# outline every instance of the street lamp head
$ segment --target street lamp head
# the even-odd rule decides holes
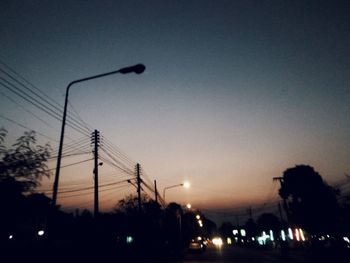
[[[138,64],[133,66],[132,66],[119,69],[119,73],[124,74],[133,73],[140,74],[144,72],[145,68],[146,67],[142,64]]]
[[[187,181],[185,181],[182,185],[183,187],[188,188],[190,187],[190,183]]]

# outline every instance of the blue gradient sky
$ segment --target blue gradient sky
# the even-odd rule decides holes
[[[350,129],[350,69],[349,64],[350,54],[349,17],[350,5],[348,1],[0,1],[0,58],[62,104],[66,85],[73,80],[141,62],[148,67],[143,75],[115,76],[78,85],[71,91],[70,102],[86,122],[100,131],[143,167],[152,179],[157,179],[160,188],[189,179],[193,186],[190,191],[170,189],[166,199],[183,203],[191,202],[195,208],[231,207],[262,203],[272,184],[272,177],[281,175],[288,167],[303,163],[313,165],[329,183],[337,180],[349,171]],[[27,115],[2,96],[0,109],[2,114],[58,139],[60,125],[41,113],[56,129],[51,129]],[[62,178],[76,176],[77,180],[91,171],[91,165],[80,166],[78,176],[76,170],[64,170]],[[14,137],[23,131],[2,120],[0,124],[8,128]],[[68,130],[72,138],[79,136]]]

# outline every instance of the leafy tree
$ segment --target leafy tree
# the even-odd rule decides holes
[[[50,172],[46,164],[47,161],[50,156],[50,147],[48,143],[45,146],[37,145],[36,136],[35,131],[24,132],[24,135],[18,138],[9,150],[4,144],[5,138],[8,132],[4,129],[0,129],[0,184],[12,184],[14,190],[19,191],[22,193],[31,193],[36,187],[40,185],[40,180],[44,177],[50,177]]]
[[[285,201],[287,211],[290,222],[302,227],[313,233],[317,233],[336,232],[337,230],[339,215],[339,208],[336,197],[337,191],[325,183],[319,173],[315,171],[313,167],[306,165],[297,165],[296,167],[290,168],[284,172],[279,193],[280,195]]]
[[[0,208],[1,212],[0,223],[0,234],[1,238],[7,238],[9,233],[13,233],[13,231],[18,231],[22,232],[26,225],[30,221],[43,221],[43,213],[46,213],[43,203],[49,203],[48,198],[36,195],[30,195],[39,184],[42,177],[50,175],[46,162],[50,155],[50,148],[48,144],[44,146],[36,145],[35,131],[25,132],[23,136],[19,137],[9,150],[5,144],[5,139],[8,132],[2,128],[0,130]]]

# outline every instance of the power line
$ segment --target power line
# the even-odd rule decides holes
[[[23,77],[2,61],[0,59],[0,61],[4,66],[18,77],[23,80],[33,88],[37,90],[40,94],[39,94],[32,89],[21,82],[16,78],[6,71],[0,68],[0,71],[8,77],[33,94],[39,98],[51,107],[53,108],[60,113],[63,114],[62,107],[60,104],[51,98],[46,94]],[[73,118],[70,116],[67,117],[71,119],[75,122],[77,122],[81,121],[80,115],[79,117],[78,115],[78,120]],[[87,127],[84,125],[86,124],[83,120],[82,122],[78,124],[83,127]]]
[[[45,137],[45,138],[58,143],[58,141],[42,133],[28,127],[18,122],[4,116],[0,114],[0,118],[2,118],[14,124],[27,130],[32,130],[36,132],[38,134],[44,137]]]
[[[0,77],[0,80],[4,81],[10,85],[4,84],[3,82],[0,82],[0,86],[1,85],[17,95],[23,99],[37,108],[43,111],[47,114],[51,116],[53,118],[59,121],[61,121],[60,119],[60,115],[56,112],[51,109],[50,109],[43,105],[37,100],[28,94],[22,91],[21,94],[20,92],[13,89],[13,88],[17,88],[12,84]],[[82,128],[77,125],[69,121],[68,121],[67,125],[78,132],[86,135],[90,133],[88,132],[84,132],[80,130]]]
[[[123,168],[122,169],[129,171],[132,173],[132,171],[130,167],[128,167],[121,162],[113,156],[103,147],[101,147],[101,149],[104,153],[108,155],[108,157],[112,159],[115,163],[115,164],[119,166],[120,164]]]
[[[93,160],[93,158],[91,158],[89,159],[77,162],[62,166],[60,167],[63,168],[68,167],[79,164]],[[49,169],[48,171],[56,170],[56,168],[51,168],[53,169]]]

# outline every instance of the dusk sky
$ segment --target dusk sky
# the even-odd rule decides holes
[[[114,70],[142,62],[147,67],[143,74],[116,75],[72,86],[69,98],[71,111],[75,110],[89,126],[100,131],[102,135],[119,148],[136,163],[140,163],[151,182],[156,178],[160,193],[165,187],[189,180],[193,186],[189,189],[175,188],[166,192],[166,200],[185,204],[189,202],[195,208],[216,210],[258,205],[278,199],[278,184],[271,181],[273,177],[282,175],[283,171],[298,164],[310,164],[331,184],[343,178],[345,173],[350,173],[349,161],[350,151],[350,1],[340,1],[159,1],[2,1],[0,5],[0,60],[5,63],[63,106],[66,86],[73,80]],[[58,141],[60,132],[60,122],[29,104],[0,85],[0,114]],[[73,184],[84,186],[92,184],[93,161],[62,169],[60,185],[68,187]],[[101,208],[108,210],[127,193],[137,193],[130,184],[101,196]],[[60,193],[57,201],[65,207],[92,207],[92,195],[60,199]],[[101,183],[117,181],[128,177],[119,170],[105,164],[100,169]],[[24,129],[0,117],[0,125],[9,131],[9,142],[22,134]],[[85,136],[67,127],[65,144]],[[65,158],[62,165],[90,158],[92,154],[77,158]],[[43,183],[42,189],[51,189],[53,177]],[[49,142],[47,138],[37,135],[40,143]],[[50,140],[51,147],[56,151],[58,143]],[[56,159],[48,164],[54,169]],[[0,69],[7,69],[1,62]],[[36,118],[29,110],[44,121]]]

